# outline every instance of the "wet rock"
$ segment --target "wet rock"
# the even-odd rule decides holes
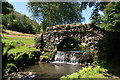
[[[36,73],[32,72],[19,72],[15,73],[12,73],[7,76],[9,77],[6,76],[8,80],[13,79],[17,80],[21,79],[25,79],[25,80],[29,79],[34,78],[36,77]]]

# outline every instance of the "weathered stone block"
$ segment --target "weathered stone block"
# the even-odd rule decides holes
[[[94,48],[95,50],[96,46],[96,43],[97,45],[98,41],[102,40],[104,34],[103,34],[104,32],[99,28],[92,24],[84,24],[86,25],[78,24],[72,24],[70,25],[58,25],[53,27],[47,28],[45,33],[43,33],[43,43],[45,43],[43,46],[43,48],[50,49],[50,50],[54,50],[54,48],[57,48],[58,44],[60,44],[62,41],[63,40],[67,37],[81,38],[80,39],[82,40],[80,41],[86,43],[88,47],[92,47],[92,49]],[[42,43],[41,42],[41,37],[40,35],[36,38],[35,43],[36,45],[39,44],[38,46],[40,47]],[[94,46],[94,47],[91,46],[95,45]]]

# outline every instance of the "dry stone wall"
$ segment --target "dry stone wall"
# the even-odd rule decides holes
[[[57,47],[60,43],[60,42],[66,38],[67,37],[71,37],[78,38],[82,40],[81,43],[85,43],[87,47],[91,50],[97,50],[97,46],[98,42],[103,40],[104,32],[103,30],[97,27],[93,24],[83,24],[85,25],[81,24],[70,24],[66,25],[58,25],[51,27],[47,27],[46,32],[42,33],[43,37],[43,44],[41,42],[42,38],[41,40],[41,33],[36,39],[36,44],[40,44],[37,46],[41,46],[44,47],[45,51],[46,49],[49,50],[53,50],[57,49]],[[40,45],[41,43],[42,45]]]

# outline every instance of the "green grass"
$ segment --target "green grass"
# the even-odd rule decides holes
[[[3,40],[14,41],[16,41],[21,42],[27,45],[35,44],[34,43],[34,39],[33,39],[22,37],[18,38],[20,37],[3,37],[2,41]]]
[[[7,53],[10,54],[11,54],[19,52],[25,52],[34,51],[37,49],[33,48],[35,47],[29,48],[29,44],[30,45],[34,44],[34,40],[33,39],[25,38],[20,37],[22,38],[14,37],[3,37],[2,42],[3,43],[5,43],[4,51],[4,53],[9,46],[13,46],[16,47],[12,49]]]

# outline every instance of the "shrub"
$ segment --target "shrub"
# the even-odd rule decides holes
[[[76,78],[76,80],[80,78],[101,78],[105,78],[105,76],[99,76],[100,73],[107,72],[107,70],[103,68],[99,67],[101,66],[97,66],[93,68],[91,67],[93,66],[87,66],[89,67],[85,68],[84,67],[80,70],[77,72],[70,75],[64,76],[61,77],[60,80],[75,80]],[[90,80],[91,80],[92,79],[90,79]]]

